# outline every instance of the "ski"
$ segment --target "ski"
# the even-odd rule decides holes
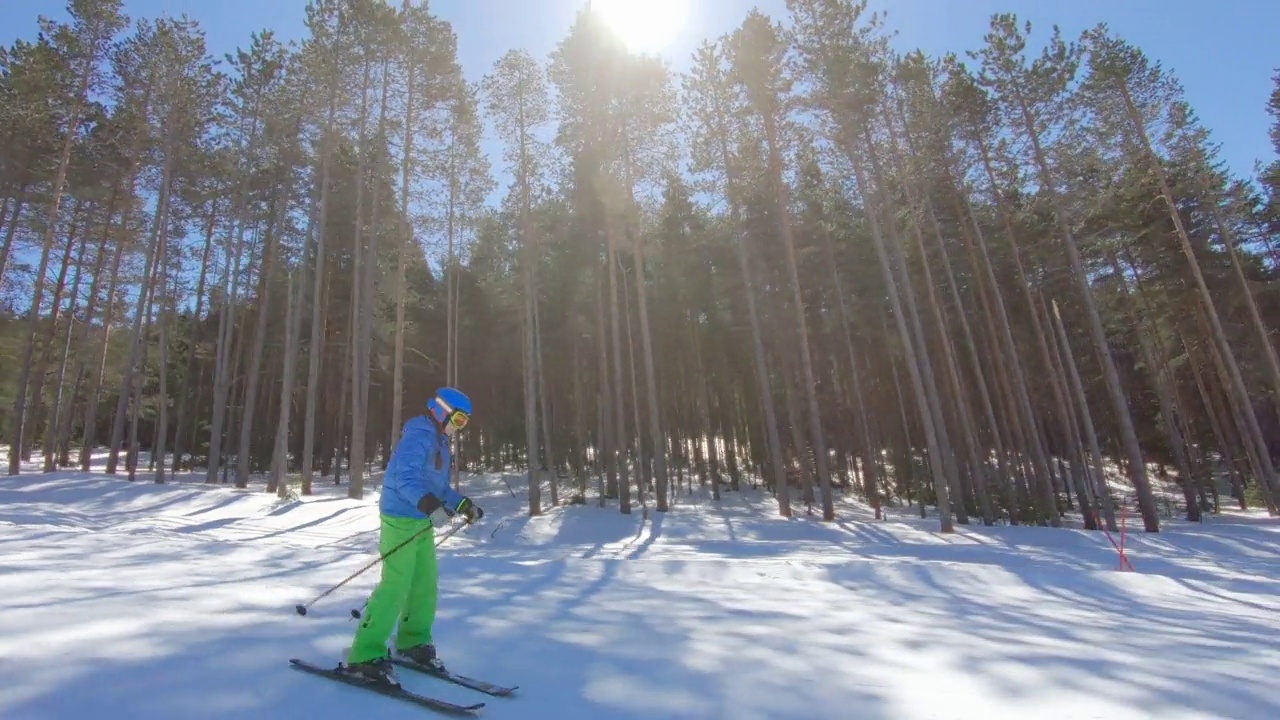
[[[437,698],[415,693],[400,686],[366,682],[329,668],[322,667],[297,658],[290,658],[290,665],[296,669],[343,683],[355,687],[363,688],[388,697],[401,699],[425,708],[453,715],[468,715],[474,713],[484,707],[485,703],[481,702],[469,705],[461,705]]]
[[[458,674],[446,669],[437,669],[414,661],[410,659],[393,655],[391,659],[393,664],[402,667],[466,687],[489,695],[501,697],[509,696],[517,690],[519,686],[505,687],[486,681],[473,678]]]

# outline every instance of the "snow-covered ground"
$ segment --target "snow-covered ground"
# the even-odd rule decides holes
[[[1158,537],[1130,534],[1125,545],[1137,572],[1119,572],[1116,552],[1103,534],[1067,529],[969,526],[941,536],[935,517],[922,521],[901,513],[879,523],[850,501],[836,523],[780,518],[762,490],[727,495],[722,502],[682,497],[671,513],[622,516],[614,508],[562,507],[530,520],[519,477],[485,477],[464,477],[466,488],[488,509],[485,519],[441,546],[441,599],[436,638],[446,659],[458,671],[522,687],[512,698],[493,698],[401,670],[408,687],[458,701],[485,700],[482,717],[563,720],[620,718],[833,719],[1280,718],[1280,524],[1259,514],[1222,515],[1200,525],[1172,522]],[[378,576],[375,568],[319,602],[305,618],[293,610],[367,563],[376,551],[376,490],[357,502],[323,483],[314,497],[284,502],[262,492],[185,481],[159,486],[100,474],[63,473],[0,479],[0,719],[423,718],[431,712],[288,669],[289,656],[333,664],[356,629],[348,610],[359,606]]]

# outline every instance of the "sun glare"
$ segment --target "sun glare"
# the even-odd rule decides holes
[[[673,42],[685,25],[691,0],[590,0],[591,9],[623,42],[632,53],[660,53]]]

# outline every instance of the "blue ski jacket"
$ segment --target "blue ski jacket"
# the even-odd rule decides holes
[[[433,421],[423,414],[410,419],[405,423],[401,437],[395,447],[385,472],[380,501],[380,512],[390,516],[424,519],[428,517],[416,508],[419,501],[428,492],[450,511],[456,509],[464,497],[451,488],[449,480],[451,461],[447,437]]]

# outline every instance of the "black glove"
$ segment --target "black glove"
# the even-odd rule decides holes
[[[443,505],[433,494],[428,493],[422,496],[416,505],[417,509],[425,515],[430,516]],[[446,514],[452,515],[451,512]]]
[[[465,496],[459,503],[455,511],[463,515],[469,523],[475,522],[483,517],[484,511],[469,498]]]

